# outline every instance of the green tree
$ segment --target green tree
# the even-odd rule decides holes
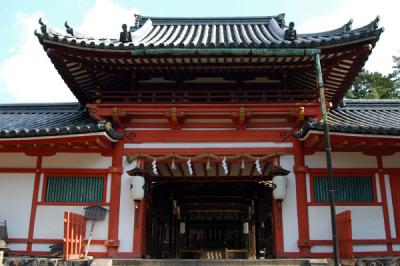
[[[379,72],[371,72],[367,70],[363,69],[356,78],[353,83],[350,89],[347,93],[346,97],[352,99],[400,99],[400,57],[394,57],[393,58],[394,64],[392,73],[385,75]]]

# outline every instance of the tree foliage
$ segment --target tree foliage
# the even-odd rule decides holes
[[[393,58],[394,64],[392,73],[385,75],[379,72],[371,72],[367,70],[363,69],[354,81],[351,87],[346,96],[347,98],[354,99],[400,99],[400,56],[398,57],[394,56]]]

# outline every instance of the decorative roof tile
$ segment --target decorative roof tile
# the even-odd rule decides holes
[[[35,32],[39,39],[60,42],[70,45],[92,48],[119,50],[127,50],[145,48],[213,48],[217,47],[242,48],[311,48],[328,46],[365,38],[378,38],[383,29],[378,27],[379,17],[366,26],[351,31],[352,20],[337,29],[324,32],[316,33],[298,34],[295,39],[285,40],[285,32],[287,28],[284,18],[284,13],[277,16],[251,17],[188,18],[149,17],[141,16],[135,16],[136,22],[130,29],[131,42],[129,38],[123,38],[122,42],[118,39],[100,39],[87,37],[75,31],[66,23],[66,35],[56,32],[40,21],[41,31]]]
[[[400,136],[400,100],[353,100],[345,99],[338,108],[331,110],[328,116],[329,126],[330,132],[359,134],[382,135],[391,135]],[[295,133],[296,137],[303,138],[307,135],[310,130],[323,131],[323,123],[314,119],[310,119],[304,123],[302,129]]]
[[[95,121],[79,103],[57,103],[55,104],[4,104],[0,105],[0,138],[14,138],[35,137],[80,134],[84,133],[105,132],[113,139],[118,140],[122,138],[121,134],[113,129],[108,129],[104,121]]]

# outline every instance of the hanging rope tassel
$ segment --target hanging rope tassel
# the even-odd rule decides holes
[[[206,170],[210,170],[211,168],[210,159],[208,156],[206,166]]]
[[[260,175],[262,175],[262,171],[259,159],[258,157],[255,162],[255,166],[257,171]]]
[[[189,173],[192,177],[193,174],[193,171],[190,157],[187,162],[187,165]]]
[[[170,166],[172,170],[176,170],[176,167],[174,157],[172,157],[172,161],[171,166]]]
[[[228,173],[228,168],[226,158],[226,157],[225,155],[222,161],[222,166],[224,170],[225,175],[229,174]]]
[[[157,159],[155,158],[152,163],[152,168],[154,175],[158,175],[157,164]]]
[[[245,169],[245,164],[243,155],[242,154],[241,160],[241,164],[240,169]]]

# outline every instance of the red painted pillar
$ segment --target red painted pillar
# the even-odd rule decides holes
[[[116,257],[118,253],[119,242],[118,238],[119,224],[120,202],[121,184],[122,165],[124,143],[121,141],[114,144],[113,156],[112,161],[112,166],[110,170],[111,174],[111,187],[110,204],[109,221],[108,232],[107,255],[109,257]]]
[[[273,199],[272,203],[273,205],[273,224],[274,250],[274,255],[277,257],[284,257],[284,246],[283,235],[282,214],[282,208],[281,201],[280,201]]]
[[[296,179],[296,196],[297,208],[298,226],[299,236],[298,245],[300,249],[300,255],[303,257],[307,257],[310,255],[309,234],[309,221],[308,216],[307,195],[305,167],[304,148],[304,143],[298,140],[294,140],[294,171]]]
[[[379,184],[381,192],[381,196],[383,213],[385,226],[385,234],[387,241],[388,239],[387,247],[387,251],[389,256],[393,255],[393,247],[391,241],[390,243],[391,237],[391,231],[389,219],[389,215],[387,202],[387,198],[386,189],[383,171],[383,167],[382,156],[378,155],[377,158],[377,162],[379,174]],[[392,197],[393,199],[393,194]]]
[[[133,253],[134,258],[141,258],[146,255],[147,239],[147,221],[148,195],[145,195],[143,200],[142,200],[135,206],[134,229]],[[140,168],[144,170],[144,163],[145,163],[143,159],[141,159],[139,164]],[[146,186],[148,186],[147,182],[149,182],[146,177]]]
[[[34,189],[33,192],[31,210],[30,218],[28,235],[27,252],[31,252],[32,250],[32,243],[34,232],[35,223],[38,197],[40,181],[41,174],[42,158],[43,158],[41,154],[40,153],[37,157],[36,167],[35,172]]]

